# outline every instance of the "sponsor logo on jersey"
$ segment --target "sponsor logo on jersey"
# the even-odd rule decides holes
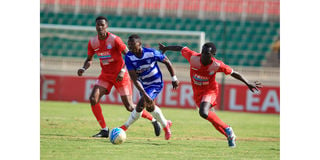
[[[208,85],[209,83],[209,77],[199,75],[195,74],[193,77],[193,80],[194,84],[199,85]]]
[[[96,54],[99,56],[99,58],[104,57],[111,57],[111,54],[109,52],[105,51],[106,52],[100,52]]]
[[[194,84],[197,85],[201,86],[202,85],[208,85],[210,83],[208,82],[199,82],[195,80],[193,80]]]
[[[109,63],[114,61],[114,60],[110,54],[109,52],[99,52],[101,53],[97,53],[98,57],[103,65],[108,65]]]
[[[152,67],[148,66],[150,67],[141,67],[141,66],[137,68],[136,71],[138,74],[139,74],[148,70]]]

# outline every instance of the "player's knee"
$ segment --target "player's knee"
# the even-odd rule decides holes
[[[136,108],[135,108],[137,112],[142,112],[144,107],[143,106],[137,105]]]
[[[125,108],[126,106],[127,111],[131,112],[135,109],[130,105],[126,105]]]
[[[152,105],[147,107],[146,106],[146,110],[149,112],[153,112],[154,110],[154,106]]]
[[[96,98],[94,96],[90,96],[89,98],[91,105],[94,105],[98,103]]]
[[[208,115],[208,112],[204,111],[206,110],[201,110],[200,108],[199,113],[199,114],[202,118],[207,119]]]

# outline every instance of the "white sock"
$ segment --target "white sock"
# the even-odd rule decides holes
[[[125,128],[129,128],[129,126],[133,124],[136,120],[140,118],[142,114],[142,112],[138,112],[134,109],[131,113],[127,121],[124,125],[127,127]]]
[[[102,128],[102,130],[108,131],[109,130],[107,126],[106,128]]]
[[[155,106],[155,108],[153,112],[150,112],[155,119],[162,125],[162,128],[165,128],[167,124],[167,121],[162,113],[161,109],[157,106]]]

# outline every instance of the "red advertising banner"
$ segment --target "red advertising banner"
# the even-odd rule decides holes
[[[254,94],[244,85],[234,85],[226,84],[224,87],[224,110],[240,112],[263,113],[280,114],[280,87],[265,86],[261,90],[260,94]],[[41,100],[66,101],[89,102],[89,96],[97,78],[95,77],[60,76],[54,75],[41,75],[40,88]],[[190,82],[180,82],[180,87],[176,90],[172,89],[171,81],[165,81],[162,92],[158,96],[156,100],[157,105],[162,107],[183,108],[190,109],[195,108],[195,104],[193,100],[193,94],[192,87]],[[103,96],[100,102],[104,104],[122,104],[121,99],[114,87],[113,87],[109,95]],[[133,99],[134,103],[137,103],[140,96],[138,90],[134,88],[133,91]],[[218,104],[215,109],[220,109],[220,94],[218,97]],[[219,86],[220,90],[221,93],[221,86]]]

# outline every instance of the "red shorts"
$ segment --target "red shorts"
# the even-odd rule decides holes
[[[107,89],[107,94],[109,94],[114,85],[117,91],[120,95],[121,96],[128,95],[132,95],[132,86],[130,78],[128,72],[125,72],[124,76],[122,80],[123,81],[117,82],[115,78],[111,79],[107,77],[107,76],[102,73],[99,77],[95,84],[96,85],[103,87]]]
[[[194,91],[194,100],[198,108],[199,106],[200,108],[200,104],[203,102],[207,102],[211,104],[213,106],[215,106],[217,104],[216,100],[218,95],[218,91],[216,90],[210,90],[212,91],[201,92],[197,92],[195,93]]]

